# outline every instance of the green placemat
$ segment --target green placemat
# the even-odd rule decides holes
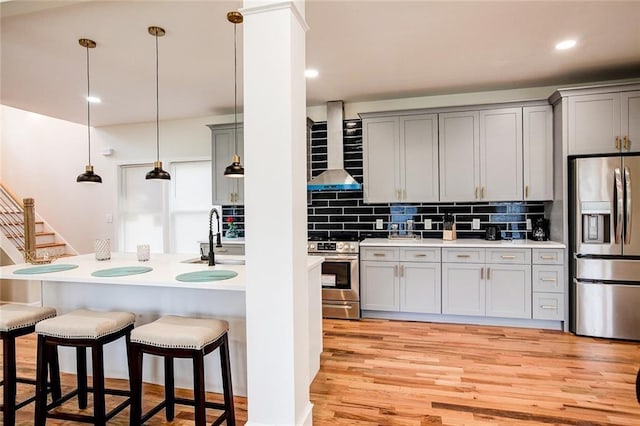
[[[14,271],[14,274],[22,274],[26,275],[31,274],[39,274],[57,272],[69,270],[73,269],[78,268],[78,265],[68,264],[50,264],[44,265],[30,267],[21,269]]]
[[[198,271],[180,274],[181,275],[176,276],[176,280],[184,282],[205,282],[221,280],[229,279],[237,276],[237,272],[226,270],[206,270],[204,271]]]
[[[97,277],[112,277],[125,276],[145,273],[154,270],[150,267],[138,266],[126,266],[124,267],[118,267],[100,270],[94,272],[90,275]]]

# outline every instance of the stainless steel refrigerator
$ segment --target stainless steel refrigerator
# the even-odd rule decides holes
[[[579,335],[640,340],[640,155],[620,156],[577,158],[570,161],[572,211],[570,218],[572,262],[570,269],[571,330]]]

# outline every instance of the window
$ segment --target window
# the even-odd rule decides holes
[[[199,241],[206,241],[208,234],[208,216],[211,205],[211,160],[200,160],[168,163],[172,179],[164,182],[147,181],[144,176],[152,168],[152,164],[122,165],[120,173],[121,177],[119,209],[120,229],[118,249],[127,252],[135,252],[137,244],[149,244],[152,252],[187,253],[196,253],[199,249]]]

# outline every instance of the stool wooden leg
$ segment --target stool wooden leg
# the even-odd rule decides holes
[[[222,377],[225,409],[227,415],[226,422],[227,426],[235,426],[235,413],[233,396],[231,374],[230,364],[229,347],[228,336],[226,333],[223,337],[223,341],[219,348],[219,352],[221,364]]]
[[[16,364],[15,341],[15,337],[11,336],[3,337],[3,378],[4,382],[3,389],[3,404],[2,408],[3,412],[3,424],[6,426],[13,426],[15,422],[16,390]]]
[[[91,349],[92,353],[93,385],[94,420],[94,425],[98,426],[102,426],[106,425],[105,387],[104,379],[103,346],[100,342],[92,345]]]
[[[196,351],[193,356],[194,399],[195,417],[195,426],[205,426],[206,424],[205,387],[204,384],[204,356],[202,351]]]
[[[36,383],[36,393],[34,423],[35,426],[43,426],[46,424],[47,404],[47,362],[48,364],[47,356],[46,337],[39,334],[37,341]]]
[[[139,426],[142,415],[142,376],[143,354],[137,345],[130,345],[128,356],[129,357],[130,375],[130,390],[131,394],[130,419],[130,426]]]
[[[49,345],[48,349],[47,347],[48,352],[47,356],[49,369],[49,378],[51,390],[52,400],[55,401],[61,398],[61,385],[60,380],[59,361],[57,347]]]
[[[76,353],[77,371],[76,371],[78,391],[78,405],[80,409],[85,409],[87,406],[87,394],[88,390],[87,383],[87,374],[86,351],[86,347],[76,347]]]
[[[166,404],[165,411],[166,419],[169,421],[173,421],[175,414],[175,395],[174,372],[174,358],[170,356],[164,356],[164,366],[165,388],[165,398]]]

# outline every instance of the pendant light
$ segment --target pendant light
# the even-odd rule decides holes
[[[88,145],[88,164],[85,168],[85,172],[77,176],[76,181],[80,183],[102,183],[102,180],[100,176],[94,173],[93,167],[91,164],[91,142],[90,135],[91,137],[90,116],[90,94],[89,61],[89,48],[96,48],[96,44],[93,40],[82,38],[84,39],[79,39],[79,44],[86,49],[86,60],[87,82],[87,123]]]
[[[232,160],[232,164],[225,168],[224,176],[234,178],[244,178],[244,168],[241,164],[239,154],[238,156],[237,131],[238,124],[237,115],[237,30],[237,24],[242,23],[243,21],[243,15],[237,11],[231,11],[227,13],[227,20],[234,24],[234,154]]]
[[[156,180],[171,180],[171,175],[162,168],[162,163],[159,159],[159,87],[158,46],[158,37],[161,37],[165,35],[165,31],[162,27],[152,26],[148,28],[149,34],[155,37],[156,55],[156,159],[153,170],[152,170],[145,175],[147,180],[153,179]]]

